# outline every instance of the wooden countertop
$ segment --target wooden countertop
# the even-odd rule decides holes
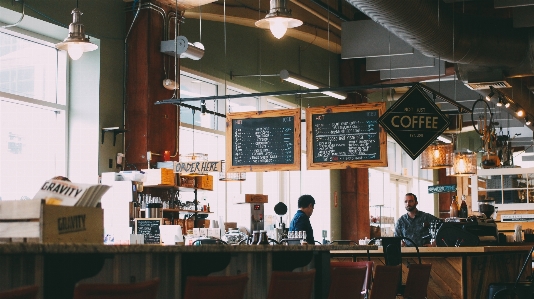
[[[514,245],[512,246],[488,246],[466,247],[420,247],[419,250],[420,254],[439,254],[452,253],[456,254],[461,253],[489,253],[508,252],[529,251],[533,245]],[[367,254],[367,250],[341,250],[333,249],[331,252],[335,254]],[[414,247],[402,247],[400,252],[409,254],[412,253],[417,253],[416,248]],[[380,247],[375,250],[369,250],[369,254],[382,254],[384,248]]]
[[[325,251],[367,252],[367,249],[375,251],[379,248],[374,245],[319,245],[297,246],[273,245],[213,245],[191,246],[174,246],[152,245],[115,245],[93,244],[54,244],[24,243],[0,243],[0,254],[67,254],[86,253],[105,254],[128,253],[209,253],[225,252],[234,253],[288,252]]]

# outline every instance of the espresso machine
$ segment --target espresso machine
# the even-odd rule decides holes
[[[265,230],[264,219],[265,215],[264,204],[267,200],[267,195],[253,194],[245,194],[245,202],[239,202],[234,205],[234,209],[236,217],[234,220],[237,222],[238,227],[243,227],[247,229],[250,236],[253,231]]]

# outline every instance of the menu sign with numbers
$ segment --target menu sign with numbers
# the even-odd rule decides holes
[[[300,170],[300,109],[292,109],[290,110],[278,110],[257,112],[227,113],[227,132],[226,138],[227,146],[226,171],[230,172],[259,171]]]
[[[134,230],[136,234],[144,235],[144,244],[160,244],[160,231],[159,226],[162,225],[162,218],[135,218],[135,230]]]
[[[379,125],[377,120],[385,110],[385,103],[371,103],[367,104],[346,105],[310,108],[306,109],[307,139],[307,147],[308,151],[307,160],[308,169],[337,169],[382,166],[387,166],[387,154],[386,133]]]

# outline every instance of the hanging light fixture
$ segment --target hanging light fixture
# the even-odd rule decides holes
[[[464,149],[453,153],[453,166],[451,169],[451,176],[469,176],[477,174],[477,154],[466,149]]]
[[[221,172],[219,172],[219,181],[245,181],[246,179],[246,173],[244,172],[240,172],[230,173],[226,172],[225,162],[223,159],[221,168]]]
[[[494,86],[490,86],[490,93],[485,97],[486,101],[491,101],[491,99],[495,94],[493,87]]]
[[[282,38],[286,32],[288,28],[294,28],[302,25],[304,23],[300,20],[291,17],[291,10],[287,9],[286,4],[286,0],[270,0],[270,8],[269,12],[264,19],[256,21],[255,24],[258,27],[265,29],[270,29],[271,33],[278,39]]]
[[[56,49],[67,51],[72,60],[78,60],[82,55],[85,52],[96,50],[98,46],[90,42],[88,37],[86,37],[84,29],[84,25],[80,21],[80,17],[83,13],[77,7],[72,10],[73,22],[69,26],[69,35],[63,42],[56,44]]]
[[[452,143],[448,144],[442,144],[434,143],[427,147],[423,152],[421,156],[421,160],[420,169],[435,169],[451,167],[453,166],[452,161],[453,146]]]

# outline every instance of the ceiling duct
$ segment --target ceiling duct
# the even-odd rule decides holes
[[[527,70],[532,76],[534,72],[531,68],[529,50],[529,38],[527,31],[513,28],[511,21],[484,17],[476,17],[459,14],[455,16],[449,5],[439,5],[437,1],[408,0],[404,1],[378,0],[347,0],[354,6],[375,21],[424,54],[431,57],[439,57],[445,61],[482,66],[500,67],[508,69],[516,69],[511,73],[523,73]],[[453,44],[453,35],[456,40]]]
[[[489,90],[490,86],[494,88],[509,88],[512,86],[507,82],[502,80],[500,81],[487,82],[483,82],[475,83],[476,82],[470,83],[466,83],[465,85],[472,90]]]

